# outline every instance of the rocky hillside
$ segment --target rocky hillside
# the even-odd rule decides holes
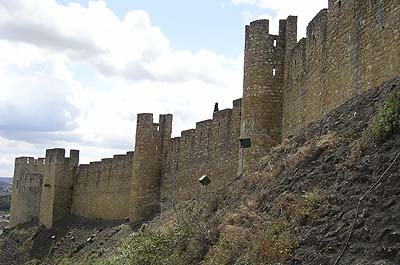
[[[178,205],[145,224],[97,223],[75,218],[64,220],[55,228],[49,231],[26,225],[9,231],[0,238],[0,264],[7,264],[42,264],[208,264],[212,265],[227,264],[241,265],[262,264],[369,264],[378,265],[389,264],[398,265],[400,260],[400,141],[400,77],[392,81],[353,98],[302,132],[276,147],[260,161],[258,168],[239,177],[218,192]]]

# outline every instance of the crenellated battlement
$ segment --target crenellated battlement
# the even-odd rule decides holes
[[[33,157],[19,157],[15,159],[15,163],[18,164],[23,164],[40,165],[45,165],[46,161],[45,158],[40,158],[36,159]]]
[[[252,21],[248,26],[247,24],[245,28],[246,30],[246,36],[250,36],[251,34],[256,35],[260,35],[264,36],[269,35],[269,20],[267,19],[259,19],[261,20]]]
[[[137,116],[137,122],[138,126],[139,124],[143,126],[148,125],[152,125],[153,123],[153,114],[151,113],[139,113]]]

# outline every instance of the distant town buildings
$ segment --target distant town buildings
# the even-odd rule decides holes
[[[9,227],[10,215],[9,213],[1,212],[0,213],[0,236],[3,232],[3,231]]]

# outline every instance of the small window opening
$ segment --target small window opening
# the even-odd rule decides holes
[[[29,158],[26,158],[26,163],[29,164],[30,163]]]
[[[273,46],[276,47],[277,45],[277,40],[275,38],[273,41]]]
[[[17,180],[16,185],[17,190],[19,185],[19,180]]]
[[[272,75],[275,76],[276,76],[276,69],[274,66],[272,69]]]
[[[340,0],[338,2],[338,6],[340,9],[342,2],[341,0]]]
[[[294,64],[297,65],[297,61],[295,60]]]

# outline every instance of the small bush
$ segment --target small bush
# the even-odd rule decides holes
[[[370,126],[370,132],[372,137],[375,142],[383,142],[395,132],[400,128],[400,91],[393,91],[390,95],[387,101],[381,108],[375,116]]]
[[[349,147],[350,147],[350,155],[348,161],[348,163],[353,163],[357,161],[357,160],[361,158],[368,148],[368,140],[367,135],[363,134],[362,137],[352,142]]]
[[[253,236],[250,230],[244,227],[229,225],[225,225],[222,229],[220,238],[217,243],[208,254],[204,264],[211,265],[224,265],[233,264],[240,257],[244,256],[252,240]]]
[[[257,264],[279,264],[285,262],[291,255],[293,251],[297,246],[297,241],[294,235],[290,229],[289,223],[281,219],[272,221],[267,224],[267,228],[253,241],[252,246],[252,260]]]
[[[173,229],[166,231],[145,231],[134,234],[122,243],[113,257],[107,260],[104,264],[112,264],[119,265],[117,264],[148,265],[176,265],[183,264],[177,252],[178,246],[180,245],[181,241],[188,237],[190,232],[189,230],[180,228],[181,229]]]
[[[295,225],[301,224],[302,225],[306,224],[310,220],[308,219],[313,219],[318,216],[317,211],[321,205],[323,201],[325,196],[321,190],[316,189],[302,195],[290,193],[282,193],[276,200],[272,208],[271,209],[271,213],[278,218],[283,218],[289,223]]]

